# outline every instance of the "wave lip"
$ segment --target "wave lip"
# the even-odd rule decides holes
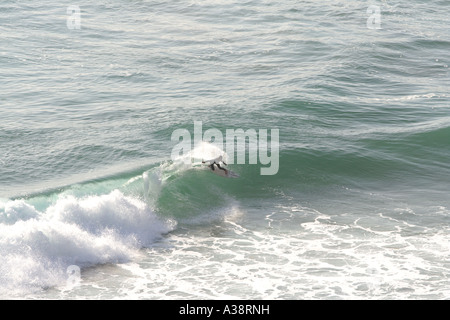
[[[127,196],[117,190],[105,195],[77,198],[73,196],[60,197],[53,205],[41,212],[23,200],[4,202],[0,208],[0,254],[3,260],[0,269],[0,297],[24,294],[50,287],[64,285],[68,278],[66,271],[69,265],[76,265],[82,268],[98,264],[126,262],[138,254],[140,248],[150,245],[164,234],[173,230],[176,222],[161,219],[141,200]]]

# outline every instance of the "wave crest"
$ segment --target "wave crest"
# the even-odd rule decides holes
[[[141,200],[125,195],[117,189],[108,194],[79,198],[72,196],[62,196],[42,213],[24,200],[7,201],[0,209],[0,252],[3,261],[0,270],[0,296],[32,291],[63,284],[67,279],[66,268],[71,265],[82,267],[106,263],[115,263],[128,261],[138,253],[140,248],[147,246],[175,227],[175,221],[161,219]]]

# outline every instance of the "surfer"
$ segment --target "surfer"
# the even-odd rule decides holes
[[[210,162],[212,161],[212,163],[208,165],[211,169],[213,171],[215,170],[215,166],[217,166],[218,169],[225,171],[225,174],[228,174],[228,170],[224,168],[219,164],[222,163],[225,165],[228,165],[222,160],[222,156],[219,157],[219,158],[206,162]],[[202,163],[207,163],[205,162],[207,161],[202,161]],[[215,161],[217,160],[218,162]]]

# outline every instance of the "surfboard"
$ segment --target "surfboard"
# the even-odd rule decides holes
[[[208,167],[210,172],[211,172],[219,176],[229,178],[238,178],[239,176],[238,174],[228,169],[226,169],[226,171],[221,169],[217,167],[213,170],[209,167]]]

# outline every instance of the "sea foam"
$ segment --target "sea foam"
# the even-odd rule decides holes
[[[176,222],[161,219],[141,200],[125,195],[117,189],[108,194],[79,198],[72,196],[62,196],[52,205],[41,212],[25,200],[3,201],[0,207],[0,253],[2,260],[0,267],[0,297],[7,297],[11,295],[18,295],[50,287],[64,285],[67,280],[67,269],[71,264],[81,268],[98,264],[127,262],[138,254],[140,248],[150,245],[164,234],[174,229]]]

